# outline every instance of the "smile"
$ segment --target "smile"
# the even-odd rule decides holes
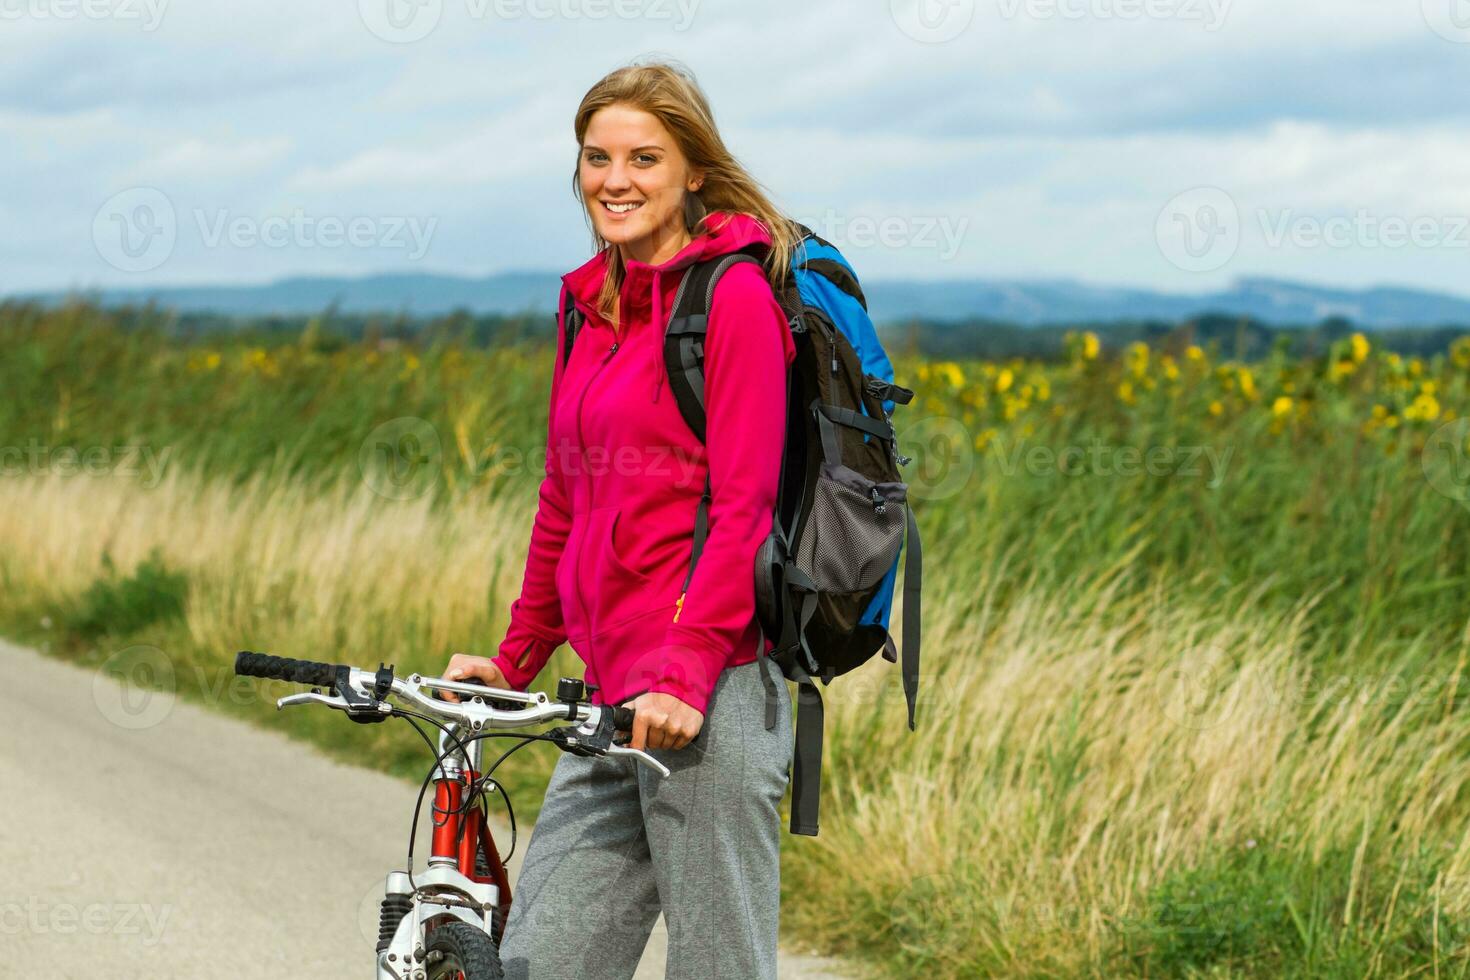
[[[603,201],[602,203],[604,208],[614,214],[626,214],[642,206],[642,202],[635,202],[615,203]]]

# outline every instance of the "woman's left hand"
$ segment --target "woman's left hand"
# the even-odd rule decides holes
[[[635,719],[629,747],[637,749],[666,749],[675,750],[683,748],[699,734],[704,720],[703,714],[671,694],[650,692],[637,697],[626,705],[635,711]]]

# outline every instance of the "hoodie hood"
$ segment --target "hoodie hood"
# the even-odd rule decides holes
[[[662,332],[672,311],[673,298],[684,270],[692,264],[753,246],[768,248],[773,240],[763,224],[747,214],[730,212],[714,212],[705,221],[708,230],[694,238],[672,258],[657,266],[630,259],[626,264],[619,305],[620,321],[614,337],[620,342],[632,334],[654,325]],[[613,246],[609,246],[582,266],[562,277],[565,286],[581,309],[585,323],[613,331],[595,310]],[[653,402],[658,401],[666,376],[660,345],[655,345],[658,357],[649,356]]]

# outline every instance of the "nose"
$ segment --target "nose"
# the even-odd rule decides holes
[[[616,195],[632,187],[629,168],[624,164],[615,161],[609,165],[604,183],[605,189],[610,193]]]

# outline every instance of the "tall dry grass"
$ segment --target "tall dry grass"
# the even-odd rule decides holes
[[[434,508],[427,499],[399,502],[376,495],[363,483],[340,482],[322,489],[294,483],[205,481],[176,468],[156,488],[146,490],[129,481],[104,477],[39,477],[0,481],[0,560],[21,603],[64,604],[104,574],[104,555],[120,570],[132,569],[155,551],[169,567],[186,572],[191,583],[186,609],[189,638],[201,648],[230,652],[246,641],[301,657],[389,657],[489,643],[500,613],[491,600],[519,588],[531,511],[520,505],[466,499],[454,508]]]
[[[1465,835],[1465,805],[1470,796],[1470,723],[1463,712],[1467,644],[1445,657],[1332,671],[1306,630],[1310,599],[1285,616],[1258,613],[1254,594],[1242,588],[1229,606],[1208,612],[1158,590],[1134,590],[1126,562],[1062,597],[1023,587],[1003,611],[988,607],[1003,571],[961,588],[951,580],[925,618],[929,633],[921,736],[904,731],[897,712],[839,700],[829,718],[832,793],[819,837],[796,872],[812,889],[840,877],[843,887],[823,892],[831,917],[826,929],[856,951],[880,934],[901,949],[895,963],[934,976],[1183,974],[1212,960],[1218,941],[1261,912],[1246,906],[1259,898],[1303,905],[1282,910],[1283,931],[1258,949],[1252,975],[1406,976],[1405,964],[1470,970],[1466,949],[1444,924],[1470,914],[1470,836]],[[1191,900],[1171,897],[1170,883],[1202,866],[1216,877]],[[1402,895],[1410,879],[1425,892],[1411,908]],[[1321,960],[1304,970],[1307,952]]]

